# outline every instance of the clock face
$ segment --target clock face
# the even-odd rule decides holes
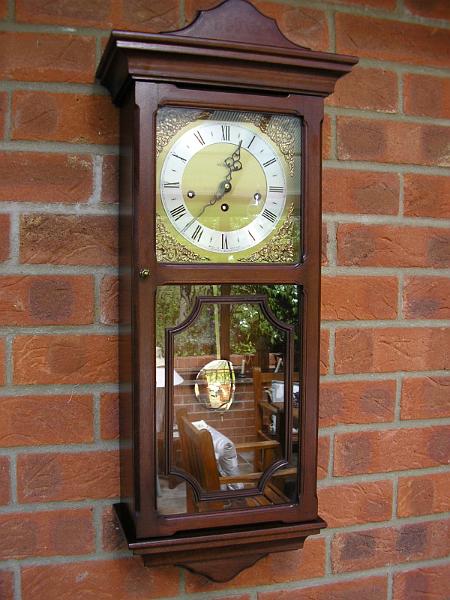
[[[270,262],[257,258],[284,226],[284,236],[289,238],[290,247],[295,246],[295,212],[298,196],[300,166],[294,174],[286,156],[276,137],[268,135],[271,118],[259,113],[235,113],[228,111],[199,113],[192,110],[171,109],[173,126],[173,113],[181,119],[179,128],[171,137],[159,126],[159,140],[167,140],[158,158],[157,250],[164,255],[164,246],[170,245],[176,255],[169,262],[196,262],[200,261],[223,262],[247,261]],[[264,116],[265,127],[258,126]],[[292,121],[293,117],[284,117],[285,121]],[[293,134],[286,128],[286,137]],[[294,255],[289,262],[295,262]]]

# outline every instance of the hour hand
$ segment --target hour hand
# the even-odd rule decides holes
[[[200,212],[193,218],[183,227],[182,232],[183,233],[197,220],[202,216],[208,206],[212,206],[221,199],[222,199],[225,194],[231,190],[231,183],[226,179],[220,182],[218,186],[217,190],[214,195],[209,201],[208,203],[204,205]]]

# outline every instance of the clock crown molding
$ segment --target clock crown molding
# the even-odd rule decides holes
[[[109,89],[115,103],[120,105],[131,83],[137,80],[176,83],[192,87],[209,85],[216,88],[232,87],[238,89],[277,94],[304,93],[325,97],[333,92],[336,81],[351,70],[358,61],[356,57],[316,51],[294,44],[282,34],[274,20],[262,14],[248,0],[226,0],[218,6],[199,13],[193,23],[182,29],[168,33],[152,34],[113,30],[95,75]],[[191,69],[185,69],[186,61],[190,61]]]

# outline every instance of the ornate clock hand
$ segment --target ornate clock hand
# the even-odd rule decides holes
[[[215,194],[213,198],[210,199],[208,203],[204,205],[200,212],[197,216],[190,220],[187,225],[183,226],[182,233],[183,233],[197,220],[202,216],[208,206],[212,206],[222,198],[225,194],[231,190],[231,183],[226,179],[221,181]]]
[[[242,140],[241,140],[232,155],[224,160],[224,164],[228,169],[229,171],[225,179],[221,181],[214,196],[208,203],[204,205],[200,212],[192,219],[183,227],[182,232],[183,233],[196,221],[203,215],[208,206],[212,206],[220,200],[225,194],[231,190],[231,184],[232,172],[237,171],[242,169],[242,164],[240,161],[240,152],[242,144]]]

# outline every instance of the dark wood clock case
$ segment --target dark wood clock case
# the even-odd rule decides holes
[[[357,61],[354,57],[317,52],[297,46],[283,36],[274,21],[264,16],[245,0],[228,0],[214,9],[202,12],[190,27],[166,34],[147,34],[113,31],[96,74],[120,109],[120,371],[121,501],[115,508],[130,549],[149,565],[178,564],[216,580],[227,580],[268,553],[300,548],[307,536],[318,533],[326,524],[318,515],[316,489],[319,358],[321,222],[321,131],[324,97],[332,93],[337,79],[348,72]],[[157,512],[156,485],[157,467],[155,425],[155,290],[157,285],[192,283],[199,284],[210,281],[226,285],[251,282],[296,284],[303,289],[301,375],[303,396],[299,456],[299,491],[297,501],[290,504],[235,510],[164,516]],[[166,264],[157,262],[155,250],[155,115],[158,108],[166,105],[197,108],[237,109],[298,115],[302,124],[301,259],[298,264]]]

